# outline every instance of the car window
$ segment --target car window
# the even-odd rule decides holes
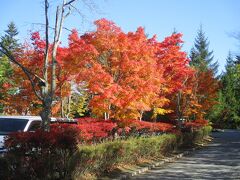
[[[0,118],[0,134],[3,135],[10,134],[8,133],[14,132],[23,131],[26,126],[26,125],[28,121],[27,119],[22,119],[6,118]]]
[[[32,121],[29,127],[28,131],[35,131],[41,127],[41,121]]]

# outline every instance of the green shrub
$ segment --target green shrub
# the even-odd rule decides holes
[[[201,129],[203,130],[203,134],[204,136],[208,136],[212,131],[212,126],[205,126]]]
[[[89,145],[79,146],[78,150],[72,157],[69,163],[72,170],[74,170],[72,174],[74,179],[82,178],[84,174],[94,174],[98,176],[105,172],[111,171],[115,166],[116,164],[123,163],[137,163],[142,157],[147,159],[152,158],[157,158],[172,152],[174,150],[183,145],[192,145],[197,142],[200,141],[211,132],[211,126],[206,126],[196,131],[192,132],[188,132],[181,134],[177,135],[173,134],[166,134],[159,136],[146,137],[130,138],[126,140],[117,140],[110,142],[105,142],[100,144],[94,145]]]
[[[50,137],[65,137],[57,139],[62,140],[66,143],[54,144],[48,140],[50,136],[40,136],[39,134],[35,134],[34,138],[29,138],[33,136],[25,136],[29,141],[12,141],[16,139],[9,139],[8,142],[16,142],[11,144],[11,147],[4,158],[0,159],[0,179],[7,179],[4,177],[13,177],[17,179],[83,179],[86,175],[92,179],[96,174],[96,177],[106,172],[109,172],[119,164],[135,164],[141,159],[145,159],[158,158],[170,153],[179,147],[179,146],[192,145],[197,142],[202,140],[204,137],[208,136],[211,131],[211,126],[205,126],[192,132],[188,132],[172,134],[164,134],[159,136],[141,137],[130,137],[124,140],[119,139],[112,141],[107,141],[99,144],[91,145],[77,145],[74,143],[69,144],[69,142],[75,142],[71,139],[74,138],[73,133],[60,133],[59,136],[53,136],[53,133]],[[42,146],[32,146],[35,144],[39,144]],[[47,140],[40,137],[48,138]],[[42,143],[35,143],[40,141]]]
[[[212,129],[212,127],[210,126],[204,126],[193,134],[196,136],[194,137],[193,142],[200,142],[211,133]]]
[[[182,134],[182,139],[183,137],[182,144],[184,146],[192,146],[196,143],[200,142],[211,133],[212,129],[212,127],[210,126],[204,126],[192,132],[186,132]]]
[[[110,142],[105,142],[101,144],[95,145],[89,145],[79,146],[77,152],[73,155],[71,159],[69,168],[74,169],[73,175],[74,179],[78,179],[78,178],[82,177],[82,174],[95,174],[99,175],[102,173],[107,172],[114,168],[116,164],[121,163],[135,163],[141,158],[149,158],[158,157],[174,150],[178,146],[177,141],[177,136],[172,134],[164,134],[166,135],[156,136],[145,138],[141,137],[137,138],[131,138],[127,140],[117,140]]]

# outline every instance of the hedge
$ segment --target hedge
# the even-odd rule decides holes
[[[63,137],[59,137],[54,144],[48,147],[48,143],[52,144],[51,137],[40,133],[38,137],[32,136],[28,141],[28,143],[25,142],[20,145],[14,138],[9,140],[11,147],[5,158],[0,158],[0,179],[79,179],[84,179],[85,175],[90,174],[96,177],[100,176],[104,173],[109,172],[119,164],[135,164],[141,159],[147,159],[158,158],[172,152],[182,146],[191,145],[201,140],[210,133],[212,127],[206,126],[192,132],[188,132],[172,134],[165,134],[157,136],[143,137],[133,137],[124,140],[122,139],[110,141],[106,141],[102,143],[89,145],[78,144],[77,147],[69,146],[69,139],[75,142],[71,138],[73,134],[67,131],[62,133]],[[40,145],[34,141],[41,139]],[[64,142],[64,146],[59,144],[59,142]],[[37,148],[38,146],[42,148]]]
[[[180,147],[180,146],[191,145],[199,141],[202,141],[211,131],[211,126],[205,126],[193,132],[187,132],[179,135],[173,134],[165,134],[160,136],[132,138],[125,140],[116,140],[112,142],[106,142],[99,144],[95,145],[91,145],[79,146],[78,149],[71,158],[69,162],[69,169],[73,170],[72,175],[72,179],[83,179],[84,175],[88,174],[92,174],[98,176],[104,173],[111,171],[118,164],[135,164],[142,158],[146,159],[163,157],[162,156],[172,152]]]
[[[182,133],[181,137],[181,139],[182,137],[181,142],[182,140],[181,145],[185,147],[186,146],[193,146],[195,143],[200,142],[204,139],[204,137],[208,136],[211,132],[212,131],[212,127],[210,126],[205,126],[200,128],[193,130],[195,131],[187,132]]]

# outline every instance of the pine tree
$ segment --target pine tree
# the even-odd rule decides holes
[[[5,30],[5,34],[2,38],[1,36],[1,41],[5,48],[9,50],[7,51],[11,51],[9,52],[16,50],[19,46],[18,40],[16,38],[17,34],[18,36],[18,31],[14,23],[15,22],[10,22],[9,26],[8,24],[8,28],[9,29]]]
[[[205,35],[205,34],[203,31],[202,26],[200,26],[200,28],[198,31],[197,36],[195,39],[194,47],[191,49],[190,54],[190,60],[191,58],[190,64],[195,67],[196,67],[202,71],[206,71],[206,70],[210,69],[213,71],[214,75],[216,75],[218,70],[218,63],[217,61],[213,62],[214,58],[213,53],[213,51],[209,51],[209,42]]]
[[[235,68],[234,61],[231,55],[232,54],[229,54],[226,61],[227,61],[227,63],[225,67],[226,68],[226,72],[222,77],[222,86],[223,86],[222,90],[224,94],[225,98],[225,102],[228,107],[234,107],[232,106],[236,105],[235,90],[234,85],[235,87]],[[233,111],[235,111],[234,109]]]
[[[216,111],[216,116],[212,119],[217,120],[218,118],[221,122],[221,123],[225,125],[225,128],[239,128],[240,126],[240,57],[239,55],[234,58],[233,57],[230,52],[226,60],[226,64],[225,68],[226,70],[221,76],[221,81],[222,87],[219,92],[220,94],[221,92],[221,98],[219,95],[219,102],[215,109],[219,109],[219,111]],[[237,39],[240,40],[238,35]]]
[[[214,115],[212,118],[214,122],[218,121],[218,124],[222,124],[223,127],[228,128],[235,128],[240,126],[240,92],[239,94],[240,88],[239,83],[240,79],[238,75],[239,74],[238,65],[236,64],[237,60],[236,59],[235,61],[230,52],[226,60],[226,62],[227,62],[225,67],[226,71],[221,75],[221,81],[222,87],[219,91],[220,96],[218,98],[218,104],[214,107],[214,111],[215,111]]]
[[[236,59],[235,64],[239,64],[240,66],[240,56],[236,56]]]
[[[17,28],[13,22],[12,22],[8,25],[8,29],[4,32],[7,33],[2,37],[1,38],[1,42],[8,51],[12,52],[12,53],[16,51],[20,46],[16,37],[18,34]],[[2,54],[0,54],[0,87],[2,87],[4,83],[11,83],[11,76],[13,75],[13,71],[12,66],[10,62],[6,56]],[[3,104],[0,103],[0,113],[4,112],[3,111]],[[4,94],[0,92],[0,99],[2,99],[4,98]],[[8,92],[11,93],[11,90]]]
[[[240,80],[237,75],[238,73],[237,64],[236,66],[236,61],[233,60],[232,56],[228,55],[230,56],[227,59],[226,72],[223,76],[222,79],[223,87],[223,91],[225,98],[225,103],[224,101],[227,111],[228,109],[228,115],[227,113],[226,120],[227,122],[232,124],[232,127],[236,127],[240,125],[240,110],[239,112],[240,104],[239,87],[239,80]]]
[[[195,89],[197,100],[197,101],[202,107],[201,112],[202,112],[200,117],[195,117],[198,118],[208,118],[210,117],[212,112],[212,108],[216,102],[217,93],[218,85],[218,81],[216,77],[218,66],[218,65],[217,61],[213,62],[214,60],[213,51],[209,51],[209,42],[205,35],[205,34],[202,29],[202,25],[198,31],[197,36],[195,39],[194,47],[191,49],[189,57],[190,57],[190,65],[194,67],[196,71],[195,75],[196,77],[195,85]],[[209,106],[206,109],[206,104],[207,102]],[[210,84],[207,87],[206,84]]]

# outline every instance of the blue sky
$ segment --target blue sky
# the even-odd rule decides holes
[[[76,5],[85,16],[83,21],[81,16],[76,12],[66,20],[65,26],[69,28],[76,28],[83,33],[94,29],[93,21],[104,17],[113,21],[125,31],[135,31],[138,26],[142,26],[145,27],[146,33],[150,36],[157,34],[159,40],[161,40],[172,33],[174,28],[179,32],[183,33],[183,38],[184,42],[183,50],[189,52],[194,42],[194,40],[198,29],[201,23],[210,43],[209,49],[214,51],[215,59],[219,61],[220,67],[220,71],[224,69],[225,60],[227,55],[230,50],[234,53],[240,52],[237,40],[231,37],[232,33],[240,32],[240,25],[239,21],[240,17],[240,0],[95,0],[96,7],[97,10],[93,12],[82,3]],[[44,23],[43,0],[9,0],[7,1],[2,1],[0,8],[0,35],[6,29],[7,25],[10,21],[14,21],[20,33],[19,38],[23,40],[29,37],[29,31],[42,30],[42,27],[32,23]],[[54,15],[54,3],[60,0],[48,0],[52,3],[51,12],[51,19]],[[62,40],[63,44],[67,44],[67,31],[65,31]]]

